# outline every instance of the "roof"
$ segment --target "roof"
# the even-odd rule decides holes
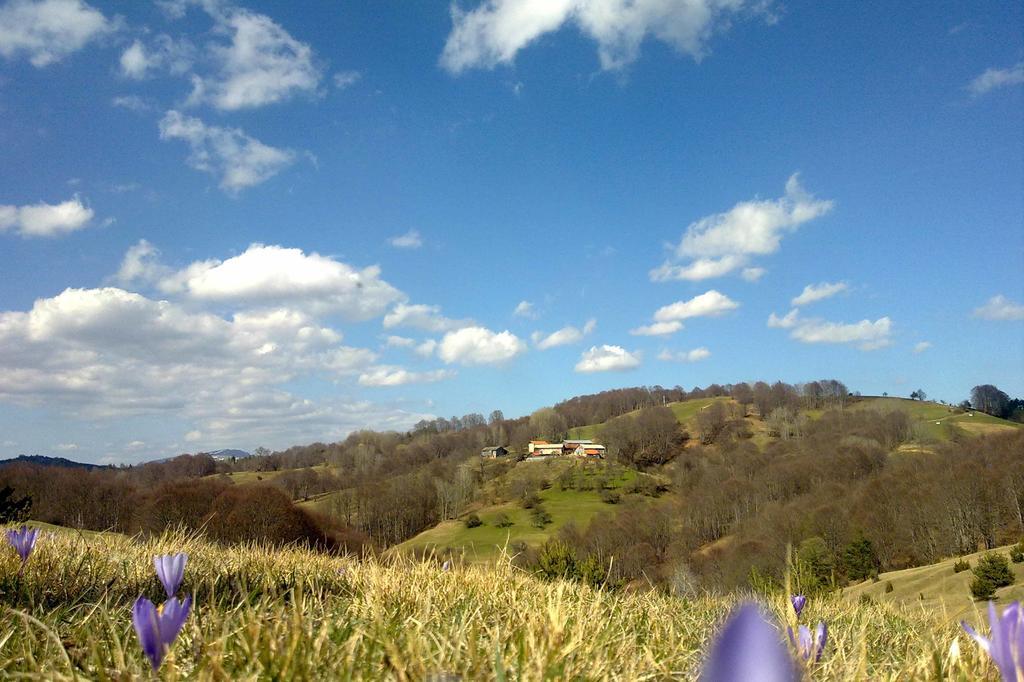
[[[566,443],[589,444],[595,442],[590,439],[566,439],[565,442]]]
[[[481,450],[486,451],[495,451],[501,449],[507,449],[503,446],[487,446],[489,447],[485,447]]]

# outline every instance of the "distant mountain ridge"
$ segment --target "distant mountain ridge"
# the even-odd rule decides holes
[[[0,460],[0,466],[16,464],[32,464],[42,466],[46,466],[89,470],[96,469],[110,468],[110,465],[102,465],[79,462],[60,457],[54,457],[39,455],[26,455],[22,454],[14,458]]]

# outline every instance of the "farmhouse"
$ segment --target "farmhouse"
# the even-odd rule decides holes
[[[492,459],[506,456],[510,453],[504,446],[490,446],[482,449],[481,454],[481,458],[490,458]]]
[[[558,456],[595,457],[602,459],[605,455],[605,446],[588,439],[571,439],[558,443],[552,443],[542,440],[530,441],[527,448],[527,458],[542,458]]]

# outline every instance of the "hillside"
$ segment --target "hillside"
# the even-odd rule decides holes
[[[975,603],[970,595],[969,584],[974,577],[970,570],[954,573],[953,565],[959,558],[952,558],[935,564],[879,574],[879,582],[866,581],[847,588],[842,592],[848,599],[858,599],[866,595],[877,601],[904,606],[911,610],[920,609],[926,612],[940,613],[953,620],[965,618],[973,622],[982,621],[976,615],[986,607]],[[1024,599],[1024,564],[1011,564],[1017,582],[1013,585],[999,589],[995,600],[997,604],[1007,604],[1014,600]],[[985,551],[965,556],[973,568]],[[995,549],[1003,554],[1008,554],[1010,546]],[[893,591],[885,592],[890,583]]]
[[[512,547],[521,542],[537,548],[570,522],[582,528],[598,513],[616,511],[616,506],[602,501],[600,493],[595,487],[605,464],[570,460],[546,460],[537,462],[521,461],[509,475],[535,470],[552,484],[538,493],[543,508],[551,515],[551,523],[541,528],[534,527],[531,520],[531,511],[517,501],[507,501],[469,509],[457,520],[444,521],[397,546],[397,551],[416,554],[433,553],[438,556],[457,556],[469,562],[484,562],[496,560],[508,547],[508,553],[514,553]],[[622,498],[644,498],[626,492],[627,485],[636,479],[636,471],[620,469],[615,475],[606,479],[608,489]],[[585,481],[590,490],[561,489],[556,480],[568,469]],[[466,527],[465,518],[475,512],[483,524],[474,528]],[[508,476],[491,483],[493,488],[500,488],[507,480]],[[503,516],[510,525],[503,527],[498,524]]]
[[[892,397],[873,397],[859,398],[848,407],[852,410],[875,410],[884,412],[896,410],[904,412],[913,420],[917,437],[924,440],[948,440],[954,435],[985,435],[1022,428],[1023,424],[995,417],[976,410],[963,411],[958,408],[929,401],[921,401]]]
[[[609,592],[570,582],[545,582],[507,564],[459,566],[445,573],[434,562],[355,560],[290,548],[277,550],[253,545],[227,548],[173,533],[147,540],[106,533],[87,538],[62,530],[42,538],[14,590],[17,557],[9,550],[0,553],[0,579],[10,608],[0,613],[0,629],[6,633],[0,656],[1,676],[43,679],[150,679],[149,664],[142,655],[130,619],[131,605],[140,593],[160,602],[164,593],[153,572],[153,555],[184,550],[189,556],[181,593],[191,595],[195,605],[160,672],[163,679],[693,679],[722,621],[740,598],[708,595],[680,599],[656,592]],[[955,624],[934,614],[885,604],[863,605],[833,600],[812,600],[805,613],[806,622],[827,621],[830,630],[827,650],[813,672],[813,679],[917,679],[931,675],[936,661],[943,661],[948,679],[981,679],[995,669]],[[761,599],[776,619],[786,618],[784,595]],[[958,657],[947,657],[953,642],[961,648]]]
[[[732,402],[730,398],[722,396],[713,398],[701,398],[675,402],[670,402],[664,405],[672,410],[680,424],[687,426],[691,426],[692,421],[701,410],[716,402],[728,403]],[[600,427],[604,424],[592,424],[569,429],[569,438],[598,439]],[[630,416],[635,416],[639,411],[625,413]]]

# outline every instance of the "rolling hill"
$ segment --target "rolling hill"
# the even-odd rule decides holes
[[[845,588],[842,595],[849,599],[860,599],[864,594],[877,601],[903,606],[912,610],[920,609],[927,613],[942,613],[947,620],[966,619],[976,623],[980,620],[974,616],[985,609],[984,603],[978,604],[970,597],[969,585],[974,575],[970,570],[954,573],[953,564],[960,558],[952,558],[934,564],[880,574],[878,582],[867,581]],[[1024,564],[1010,564],[1016,577],[1016,584],[997,590],[995,602],[1001,605],[1024,598]],[[973,567],[986,551],[964,556]],[[1007,555],[1010,547],[1006,546],[993,550]],[[893,591],[885,592],[890,583]]]
[[[538,462],[522,462],[515,467],[521,470],[525,467],[542,469],[551,486],[539,492],[542,505],[551,514],[551,523],[540,529],[531,524],[531,509],[525,509],[517,500],[470,509],[458,520],[444,521],[397,546],[397,551],[405,553],[433,552],[438,555],[454,554],[469,562],[487,562],[498,558],[504,548],[522,542],[534,547],[541,545],[568,523],[573,523],[582,528],[595,516],[604,511],[614,511],[615,505],[603,502],[599,490],[560,489],[553,481],[567,469],[575,469],[576,475],[586,477],[593,484],[601,476],[599,463],[568,460],[547,460]],[[636,477],[636,472],[622,469],[617,475],[608,479],[608,487],[623,498],[627,497],[625,489]],[[474,512],[484,524],[473,528],[467,528],[465,518]],[[504,515],[512,525],[500,528],[498,519]],[[643,499],[638,495],[627,495]]]

